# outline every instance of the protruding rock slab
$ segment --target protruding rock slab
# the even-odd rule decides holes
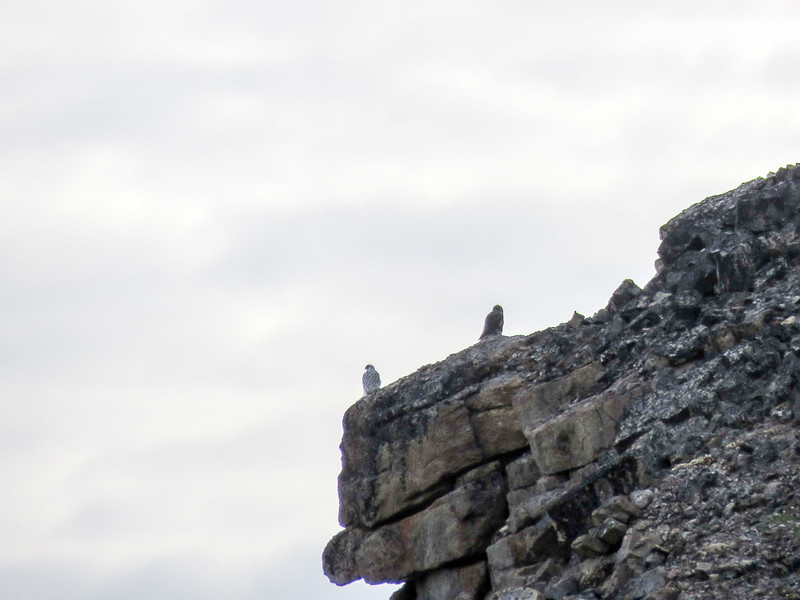
[[[405,510],[409,505],[421,499],[421,492],[436,490],[437,485],[450,476],[482,461],[483,455],[473,431],[468,410],[463,404],[444,403],[428,410],[431,414],[423,435],[416,439],[402,439],[382,444],[377,455],[378,476],[376,482],[374,500],[377,507],[373,519],[365,519],[365,525],[370,526]]]
[[[635,399],[643,395],[649,387],[644,384],[638,383],[621,382],[608,390],[572,406],[568,410],[538,426],[525,432],[530,444],[533,456],[542,474],[550,474],[577,468],[585,465],[596,459],[600,453],[613,445],[616,433],[616,428],[624,409]]]
[[[520,394],[522,389],[529,384],[518,374],[506,374],[485,382],[477,393],[466,400],[467,406],[472,414],[472,424],[481,450],[486,457],[492,457],[508,453],[526,446],[527,442],[522,430],[517,413],[513,406],[513,396]]]
[[[323,569],[330,580],[341,586],[361,578],[370,583],[387,583],[403,581],[416,574],[433,570],[447,563],[480,555],[506,517],[505,490],[501,471],[497,468],[488,474],[467,481],[461,486],[437,500],[427,508],[406,518],[382,526],[373,531],[360,528],[349,528],[341,532],[330,541],[323,555]]]
[[[345,414],[343,439],[341,444],[343,467],[339,478],[340,522],[343,526],[372,528],[425,506],[451,488],[454,477],[497,456],[524,447],[526,443],[512,405],[512,397],[525,383],[516,373],[504,373],[502,368],[525,340],[521,338],[501,338],[473,346],[388,387],[377,391],[353,405]]]
[[[600,366],[595,364],[589,364],[577,369],[568,375],[537,385],[526,388],[521,388],[513,397],[513,404],[526,435],[546,420],[558,414],[573,401],[585,398],[601,390],[602,386],[599,381],[604,372]]]

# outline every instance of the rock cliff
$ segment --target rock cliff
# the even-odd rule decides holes
[[[800,211],[800,165],[788,167],[690,207],[661,228],[656,275],[643,289],[626,279],[604,307],[589,319],[577,314],[568,322],[530,335],[487,339],[358,400],[345,414],[339,487],[341,532],[325,548],[322,568],[333,583],[343,585],[360,578],[370,583],[405,582],[394,600],[454,600],[800,598]]]

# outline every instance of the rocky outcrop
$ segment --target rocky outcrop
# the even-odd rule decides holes
[[[405,582],[395,600],[584,599],[800,598],[800,273],[800,166],[790,167],[694,205],[662,227],[656,276],[642,289],[629,280],[621,284],[606,306],[589,319],[576,314],[568,323],[526,336],[489,338],[359,400],[345,414],[339,487],[341,532],[330,541],[323,555],[323,569],[332,582]]]

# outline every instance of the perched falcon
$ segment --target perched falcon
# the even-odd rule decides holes
[[[373,365],[369,364],[364,368],[366,369],[362,377],[363,388],[365,395],[380,388],[381,384],[380,375],[375,369]]]
[[[487,337],[502,335],[504,321],[503,308],[499,305],[495,305],[490,313],[486,317],[483,331],[479,339],[483,339]]]

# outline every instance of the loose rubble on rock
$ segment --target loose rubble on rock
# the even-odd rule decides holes
[[[662,227],[656,276],[642,289],[627,279],[600,312],[528,336],[490,338],[391,384],[354,404],[345,415],[339,490],[342,531],[330,541],[323,555],[323,569],[332,582],[405,582],[393,600],[745,599],[762,598],[800,599],[800,175],[800,166],[791,166],[694,205]]]

